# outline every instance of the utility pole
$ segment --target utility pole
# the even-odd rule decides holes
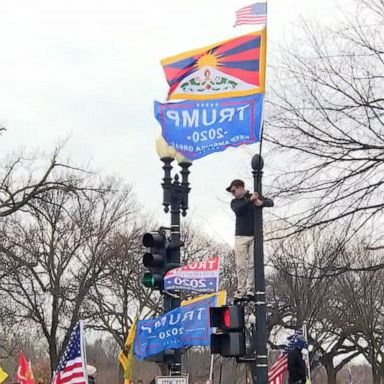
[[[180,248],[183,244],[181,240],[180,229],[180,212],[185,218],[188,208],[188,196],[190,191],[188,177],[190,173],[189,168],[192,164],[189,160],[176,154],[173,148],[169,147],[164,141],[160,140],[157,144],[157,149],[160,159],[163,163],[164,176],[162,185],[163,191],[163,204],[165,213],[168,213],[170,208],[171,220],[171,231],[169,249],[167,256],[167,264],[172,265],[180,265]],[[181,350],[174,350],[174,354],[166,354],[166,358],[171,372],[177,375],[181,373]],[[166,292],[163,292],[164,300],[164,313],[168,312],[180,306],[180,298],[168,295]],[[181,182],[179,181],[180,177],[177,173],[172,177],[172,163],[175,158],[178,162],[181,169]]]
[[[264,254],[263,239],[263,207],[272,207],[274,203],[271,199],[264,199],[264,203],[261,207],[254,206],[254,262],[255,284],[255,316],[256,320],[255,329],[253,333],[253,345],[255,349],[256,359],[255,364],[251,364],[252,370],[253,384],[268,384],[268,366],[267,343],[266,303],[265,282]],[[254,192],[257,192],[262,198],[262,171],[264,164],[261,155],[257,154],[253,156],[251,164],[254,181]]]

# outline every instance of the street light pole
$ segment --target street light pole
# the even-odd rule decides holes
[[[164,176],[162,185],[163,191],[163,201],[164,211],[168,213],[170,207],[171,219],[171,226],[170,245],[172,250],[167,261],[169,263],[176,264],[180,264],[180,248],[181,244],[180,225],[180,212],[185,218],[188,208],[188,196],[190,191],[188,177],[190,173],[189,168],[192,164],[189,160],[177,153],[161,138],[157,143],[157,149],[160,159],[163,163]],[[175,353],[168,358],[172,373],[181,374],[181,350],[174,350]],[[164,295],[164,313],[168,312],[180,306],[180,298],[168,295],[166,292]],[[181,183],[177,172],[172,179],[172,163],[175,157],[181,168]]]
[[[256,354],[256,360],[254,366],[252,363],[252,371],[253,383],[262,384],[268,384],[268,367],[267,344],[266,302],[265,285],[264,260],[263,235],[263,207],[272,207],[274,202],[270,199],[265,199],[262,207],[254,206],[254,262],[255,284],[255,315],[256,319],[255,332],[253,332],[253,344]],[[262,171],[264,164],[262,156],[257,154],[253,156],[251,164],[254,181],[254,191],[262,197]]]

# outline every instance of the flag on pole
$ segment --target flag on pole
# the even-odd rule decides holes
[[[0,369],[0,384],[4,382],[7,379],[8,375],[1,367]]]
[[[205,47],[182,53],[162,60],[161,62],[169,86],[168,99],[174,99],[204,100],[246,96],[265,92],[266,43],[266,30],[259,31],[213,44]]]
[[[123,368],[124,374],[124,384],[130,384],[131,382],[132,369],[132,365],[134,357],[134,349],[133,347],[135,339],[136,334],[137,322],[137,316],[133,322],[131,326],[126,340],[122,351],[118,354],[118,359]]]
[[[17,381],[21,384],[35,384],[35,380],[33,374],[30,363],[28,362],[26,357],[23,352],[19,352],[18,363],[18,368],[16,376]]]
[[[84,338],[83,321],[79,321],[75,326],[72,332],[68,343],[60,359],[57,367],[53,375],[52,384],[88,384],[87,363],[86,365],[85,345]]]
[[[210,102],[192,101],[175,102],[166,104],[155,102],[155,116],[162,128],[162,135],[166,143],[186,158],[191,160],[195,160],[214,153],[225,150],[229,147],[252,144],[260,141],[263,116],[263,93],[244,97],[217,99]]]
[[[284,376],[287,371],[288,367],[288,352],[294,349],[298,341],[298,337],[303,335],[301,330],[297,330],[291,338],[290,341],[281,354],[277,360],[271,367],[268,372],[268,384],[282,384]]]
[[[216,295],[202,300],[198,300],[190,304],[178,307],[156,318],[138,321],[134,347],[135,359],[142,360],[158,353],[166,349],[177,349],[193,345],[206,346],[210,346],[210,338],[212,331],[209,320],[209,313],[210,307],[216,306]]]
[[[164,289],[167,291],[174,290],[207,293],[217,292],[219,287],[219,256],[206,261],[200,262],[194,262],[190,264],[170,270],[165,274],[164,281]]]
[[[227,294],[226,290],[221,290],[220,292],[214,293],[198,296],[194,298],[183,300],[180,305],[185,306],[212,297],[216,297],[216,301],[214,306],[222,306],[226,305],[227,299]]]
[[[267,2],[259,2],[254,4],[240,8],[236,13],[236,20],[234,26],[246,24],[254,24],[265,25],[267,22]]]

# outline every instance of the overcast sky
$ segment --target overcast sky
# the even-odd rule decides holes
[[[22,147],[51,151],[57,142],[70,137],[65,152],[75,164],[89,164],[95,169],[108,174],[117,174],[133,185],[140,202],[166,225],[170,219],[162,213],[160,184],[162,175],[161,165],[153,144],[161,131],[153,115],[153,100],[165,101],[167,86],[159,60],[166,57],[232,37],[252,32],[254,27],[248,26],[233,27],[235,11],[240,7],[251,4],[253,0],[193,0],[150,0],[144,1],[122,0],[0,0],[0,121],[5,122],[8,131],[0,137],[0,156]],[[189,219],[200,225],[213,236],[233,244],[234,218],[227,204],[230,198],[224,189],[232,179],[247,174],[250,162],[250,151],[258,152],[258,144],[242,149],[230,149],[196,161],[192,167]],[[268,20],[268,53],[276,54],[278,45],[283,39],[293,39],[292,25],[298,22],[299,15],[306,19],[317,18],[330,23],[334,21],[335,8],[347,2],[342,0],[270,0]],[[267,162],[265,172],[272,171]]]

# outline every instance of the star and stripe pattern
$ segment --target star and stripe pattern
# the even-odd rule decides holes
[[[287,371],[288,367],[288,353],[295,348],[299,337],[302,337],[303,333],[301,330],[297,330],[291,338],[289,343],[285,347],[282,353],[276,361],[271,367],[268,371],[268,384],[283,384],[284,375]]]
[[[236,13],[236,17],[235,26],[239,25],[250,24],[258,24],[265,25],[267,22],[267,2],[259,2],[239,9]]]
[[[74,328],[71,335],[67,346],[59,361],[57,368],[54,373],[52,384],[88,384],[88,377],[86,367],[86,363],[84,347],[83,322],[79,321]]]

